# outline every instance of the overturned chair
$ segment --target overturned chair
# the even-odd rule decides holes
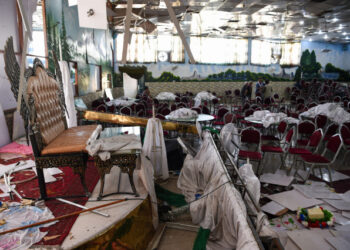
[[[85,183],[85,173],[88,157],[87,152],[85,148],[89,140],[97,136],[101,128],[97,125],[92,125],[67,128],[65,113],[65,103],[62,85],[61,74],[56,57],[54,58],[57,76],[57,78],[45,69],[40,60],[36,58],[33,64],[33,68],[26,69],[25,74],[26,82],[23,87],[23,92],[21,108],[21,112],[25,125],[27,133],[27,141],[29,135],[34,153],[40,191],[41,199],[58,198],[47,196],[45,180],[43,172],[43,168],[63,167],[68,166],[72,168],[75,174],[79,174],[84,190],[86,196],[90,196]],[[5,71],[11,83],[11,88],[17,100],[18,96],[20,71],[13,48],[12,36],[7,41],[4,54],[5,64]]]

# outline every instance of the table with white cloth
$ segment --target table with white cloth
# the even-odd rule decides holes
[[[176,97],[176,95],[170,92],[162,92],[158,94],[155,98],[156,99],[159,101],[165,101],[169,102],[171,101],[175,101]]]
[[[136,103],[137,99],[130,99],[126,100],[122,99],[114,99],[108,102],[106,102],[106,105],[109,106],[130,106],[135,103]]]
[[[135,196],[138,196],[134,183],[133,178],[133,174],[136,167],[136,163],[138,158],[141,153],[141,130],[139,126],[132,127],[115,127],[105,128],[100,134],[99,139],[106,140],[114,138],[112,137],[119,138],[116,136],[122,136],[127,137],[128,135],[133,136],[134,142],[132,142],[140,145],[135,147],[130,147],[121,145],[121,149],[110,153],[107,158],[103,152],[95,155],[94,158],[95,164],[97,168],[100,175],[101,180],[100,185],[100,190],[98,200],[102,199],[104,197],[114,194],[130,194],[125,192],[119,192],[120,182],[120,176],[119,174],[118,188],[116,193],[113,193],[104,195],[103,192],[105,180],[105,175],[110,173],[112,167],[116,165],[121,169],[121,173],[126,173],[128,174],[131,187]],[[111,140],[110,144],[114,144]]]
[[[211,115],[203,114],[199,114],[198,117],[194,118],[170,118],[169,115],[165,116],[166,119],[169,120],[180,122],[187,122],[194,123],[198,121],[199,122],[204,122],[213,120],[215,117]]]

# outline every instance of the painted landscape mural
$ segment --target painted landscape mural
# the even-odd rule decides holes
[[[79,95],[83,95],[97,90],[102,86],[97,86],[96,80],[97,74],[101,73],[102,78],[101,85],[104,86],[107,80],[107,75],[113,75],[112,51],[113,41],[112,35],[110,30],[100,30],[85,28],[81,28],[79,25],[77,6],[68,7],[68,1],[62,0],[46,0],[46,17],[47,39],[49,54],[49,67],[52,72],[54,67],[50,51],[54,51],[59,59],[62,54],[62,60],[76,62],[78,67],[78,77]]]

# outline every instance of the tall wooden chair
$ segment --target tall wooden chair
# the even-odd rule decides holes
[[[72,168],[75,174],[79,174],[86,196],[89,195],[85,182],[85,171],[88,158],[87,152],[85,148],[89,140],[98,135],[101,126],[95,125],[80,126],[71,128],[67,128],[65,113],[65,103],[62,85],[61,74],[57,60],[54,55],[57,77],[46,70],[39,59],[35,59],[32,68],[28,68],[25,73],[26,82],[24,88],[22,100],[21,114],[26,124],[29,125],[27,129],[27,140],[29,135],[32,146],[35,159],[41,198],[48,199],[54,197],[47,197],[43,168],[61,167],[68,166]],[[13,48],[12,36],[7,41],[4,54],[5,64],[5,70],[11,84],[11,88],[17,100],[19,85],[19,68]]]

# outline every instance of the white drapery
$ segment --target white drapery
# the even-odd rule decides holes
[[[164,180],[169,178],[166,150],[164,138],[162,125],[159,119],[155,118],[152,118],[148,120],[145,136],[143,148],[142,150],[144,155],[148,157],[153,165],[155,178],[156,176]]]
[[[138,88],[138,83],[137,79],[135,79],[129,76],[128,74],[124,73],[123,74],[123,81],[124,95],[127,97],[131,98],[135,98],[137,94]]]

